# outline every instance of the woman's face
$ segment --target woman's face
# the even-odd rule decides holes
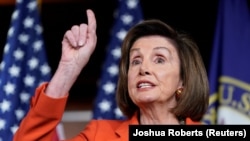
[[[180,61],[178,56],[177,51],[173,44],[170,40],[161,36],[147,36],[138,39],[133,45],[130,51],[129,65],[128,76],[128,87],[129,95],[134,103],[137,105],[159,102],[157,103],[167,103],[173,106],[176,106],[175,92],[178,88],[182,87],[182,81],[180,78]]]

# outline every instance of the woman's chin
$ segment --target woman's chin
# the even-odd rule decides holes
[[[137,102],[142,103],[151,103],[156,102],[156,98],[152,97],[143,97],[137,100],[139,101]]]

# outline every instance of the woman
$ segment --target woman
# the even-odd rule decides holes
[[[173,124],[177,125],[182,124],[200,124],[199,121],[205,112],[208,104],[208,81],[204,65],[197,46],[188,36],[178,33],[169,26],[162,22],[157,20],[148,20],[140,23],[132,28],[128,33],[123,42],[117,94],[118,105],[125,116],[127,116],[127,120],[91,120],[87,126],[76,136],[68,141],[88,141],[96,140],[98,141],[116,139],[122,141],[128,141],[128,125],[135,124]],[[96,33],[96,22],[94,13],[90,10],[87,10],[88,24],[82,24],[78,26],[74,26],[66,32],[62,42],[62,55],[57,70],[49,83],[46,83],[38,87],[34,96],[31,102],[31,108],[27,115],[22,121],[19,128],[15,134],[14,141],[23,140],[34,140],[45,141],[52,140],[56,126],[61,120],[67,100],[69,90],[88,61],[95,48],[97,40]]]

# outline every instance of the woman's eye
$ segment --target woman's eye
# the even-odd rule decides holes
[[[159,57],[156,59],[156,63],[160,63],[160,64],[165,62],[165,60],[163,58]]]
[[[138,60],[133,60],[131,64],[134,65],[140,64],[140,61]]]

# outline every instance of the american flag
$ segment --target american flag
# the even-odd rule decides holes
[[[95,119],[125,119],[117,105],[115,98],[116,86],[118,80],[119,64],[120,59],[121,55],[121,45],[124,38],[128,30],[137,23],[143,19],[143,16],[139,0],[119,0],[118,7],[116,11],[115,18],[115,22],[113,28],[111,32],[111,40],[108,46],[107,51],[106,59],[103,66],[102,74],[100,79],[98,93],[94,104],[93,117]]]
[[[29,108],[29,104],[31,96],[33,95],[36,87],[43,82],[49,80],[50,76],[51,70],[47,62],[46,54],[42,34],[42,28],[40,23],[38,7],[36,0],[17,0],[15,8],[11,18],[11,24],[7,34],[7,40],[6,44],[4,48],[3,59],[1,63],[0,72],[0,141],[12,141],[13,135],[18,128],[20,122],[26,114]]]

